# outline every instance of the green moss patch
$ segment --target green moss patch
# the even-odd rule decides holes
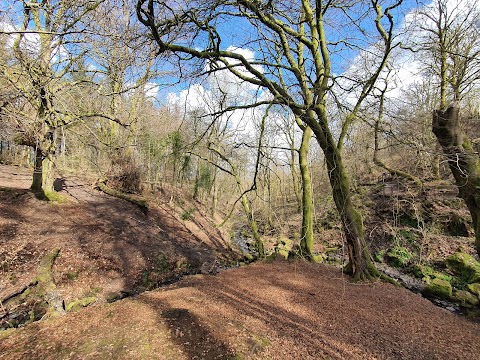
[[[281,255],[286,259],[288,258],[289,254],[293,247],[293,240],[290,239],[285,237],[280,237],[278,241],[275,245],[274,248],[275,252]]]
[[[447,266],[456,274],[461,278],[465,280],[466,283],[476,283],[480,282],[480,263],[474,259],[471,255],[465,253],[459,252],[447,258],[446,261]]]
[[[374,254],[374,261],[379,262],[377,263],[382,263],[384,262],[385,250],[380,250]]]
[[[471,284],[468,284],[467,286],[467,290],[471,292],[473,294],[480,298],[480,283],[475,283]]]
[[[386,255],[386,257],[388,261],[392,266],[397,267],[404,267],[410,262],[414,255],[407,248],[399,246],[394,246]]]
[[[53,190],[51,191],[46,191],[44,192],[45,200],[52,202],[55,202],[60,204],[65,203],[68,201],[68,198],[65,196]]]
[[[96,301],[96,297],[87,297],[82,299],[81,299],[71,302],[66,306],[66,310],[69,311],[77,311],[82,308],[90,305]]]
[[[479,302],[479,300],[476,296],[471,293],[467,291],[462,290],[458,290],[453,293],[452,299],[459,303],[463,305],[471,305],[476,306]]]
[[[422,279],[426,277],[432,277],[433,273],[434,275],[434,271],[431,267],[423,265],[414,265],[411,269],[411,271],[416,278]]]
[[[451,297],[452,295],[452,287],[450,283],[448,281],[436,278],[430,282],[430,283],[424,292],[425,294],[443,299],[447,299]]]

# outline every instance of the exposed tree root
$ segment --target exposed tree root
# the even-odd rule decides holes
[[[40,264],[34,281],[38,281],[37,290],[40,296],[47,302],[49,308],[46,315],[64,314],[65,312],[64,303],[56,290],[56,286],[54,282],[52,270],[53,265],[60,252],[60,248],[55,248],[52,252],[43,258]]]
[[[58,293],[54,282],[52,270],[54,263],[60,252],[60,248],[55,248],[40,261],[35,278],[28,284],[1,299],[0,304],[4,313],[0,316],[1,324],[8,327],[16,327],[46,317],[54,316],[65,313],[65,309],[63,300]]]
[[[103,192],[107,194],[127,201],[135,205],[139,206],[143,213],[148,213],[148,204],[146,200],[136,198],[128,194],[119,191],[112,188],[108,187],[106,183],[108,181],[105,179],[98,179],[96,182],[96,187]]]
[[[23,294],[26,290],[38,284],[38,282],[36,279],[28,284],[1,299],[0,302],[1,304],[5,303],[11,299],[12,299]]]
[[[343,269],[344,273],[352,276],[354,282],[371,282],[378,281],[379,279],[397,286],[399,286],[398,282],[393,279],[387,275],[382,273],[372,264],[362,271],[358,270],[353,274],[351,262],[349,262]]]

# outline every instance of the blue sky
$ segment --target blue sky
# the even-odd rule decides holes
[[[222,38],[221,48],[225,49],[232,45],[237,47],[246,48],[254,52],[258,57],[259,53],[258,44],[252,43],[247,43],[248,33],[257,31],[244,19],[232,18],[230,17],[228,22],[222,22],[217,28]],[[338,52],[332,55],[332,71],[337,74],[343,73],[351,64],[351,63],[359,53],[359,49],[354,49],[346,47],[337,47]],[[359,33],[355,28],[346,24],[340,24],[336,27],[327,28],[327,37],[330,41],[334,41],[346,36],[353,38],[358,37]],[[396,27],[400,28],[402,26],[404,17],[409,11],[417,6],[418,2],[414,0],[404,0],[400,8],[394,11]],[[173,92],[178,92],[186,89],[191,85],[192,81],[185,82],[183,81],[173,86],[159,90],[159,102],[161,103],[168,93]],[[374,24],[371,17],[362,23],[362,27],[368,32],[375,31]],[[175,82],[176,78],[172,77],[172,82]],[[350,30],[346,35],[345,30]],[[347,21],[344,17],[342,21]],[[194,82],[201,83],[200,80]]]

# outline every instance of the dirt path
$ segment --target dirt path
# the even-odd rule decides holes
[[[180,207],[169,203],[171,197],[165,198],[160,194],[149,199],[150,211],[146,215],[136,206],[128,202],[103,194],[86,181],[71,176],[64,180],[61,194],[69,200],[62,204],[39,201],[28,190],[31,176],[28,169],[0,165],[0,299],[31,282],[41,259],[55,248],[60,248],[60,254],[53,269],[56,286],[65,303],[95,295],[97,303],[153,288],[159,284],[187,273],[210,272],[232,260],[236,256],[227,249],[228,243],[218,229],[199,212],[195,213],[191,221],[182,221]]]
[[[28,191],[29,171],[0,165],[0,297],[30,282],[41,257],[56,247],[62,248],[53,270],[58,292],[66,302],[91,295],[97,296],[96,304],[61,317],[41,320],[21,328],[0,332],[0,359],[303,359],[478,359],[480,354],[480,325],[435,306],[427,300],[404,289],[382,283],[355,285],[336,268],[299,262],[278,261],[271,264],[260,263],[222,272],[217,276],[195,275],[169,286],[112,303],[105,303],[109,294],[134,289],[147,289],[150,281],[161,281],[166,265],[170,274],[182,270],[185,265],[208,269],[217,262],[227,259],[228,250],[221,235],[202,214],[195,214],[192,222],[181,221],[177,209],[168,204],[169,199],[158,198],[147,216],[130,203],[103,195],[81,180],[67,179],[63,191],[71,200],[63,205],[37,201]]]

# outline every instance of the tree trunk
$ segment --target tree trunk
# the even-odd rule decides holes
[[[43,151],[38,148],[35,151],[34,171],[31,189],[37,196],[43,199],[48,199],[48,194],[54,192],[53,185],[53,162],[49,157],[44,155]]]
[[[218,192],[219,190],[217,184],[217,169],[212,169],[213,173],[214,173],[212,182],[211,191],[211,201],[212,199],[211,205],[211,209],[210,213],[212,218],[214,218],[216,213],[218,202],[218,196],[219,196]]]
[[[247,196],[244,193],[242,196],[242,205],[247,216],[248,221],[253,234],[259,257],[265,257],[264,247],[263,242],[259,233],[257,224],[253,216],[249,203]]]
[[[297,203],[297,211],[299,214],[302,210],[302,197],[298,184],[298,180],[295,161],[296,154],[295,153],[294,144],[291,144],[290,147],[291,160],[290,164],[292,179],[293,184],[293,188]]]
[[[441,146],[445,155],[459,190],[459,195],[465,202],[471,214],[476,239],[475,243],[477,252],[480,256],[480,157],[474,150],[470,140],[462,130],[459,125],[459,109],[456,107],[449,107],[446,111],[438,110],[433,112],[432,130]]]
[[[313,228],[313,204],[312,185],[308,163],[308,157],[309,143],[312,136],[312,131],[310,127],[306,127],[303,132],[301,146],[299,150],[299,160],[302,183],[302,229],[300,247],[302,253],[310,260],[312,259],[314,243]]]
[[[310,122],[314,126],[312,129],[325,156],[330,184],[331,184],[333,197],[336,207],[341,219],[346,241],[349,259],[349,263],[344,270],[353,275],[355,281],[366,280],[371,280],[380,276],[372,261],[365,239],[365,233],[362,216],[358,210],[354,206],[350,190],[350,182],[345,168],[343,164],[341,153],[336,144],[326,124],[319,121],[319,123]]]
[[[43,181],[43,162],[44,158],[41,149],[37,148],[36,150],[35,148],[35,153],[34,168],[32,185],[31,186],[31,190],[35,192],[43,192],[43,187],[42,189]]]

